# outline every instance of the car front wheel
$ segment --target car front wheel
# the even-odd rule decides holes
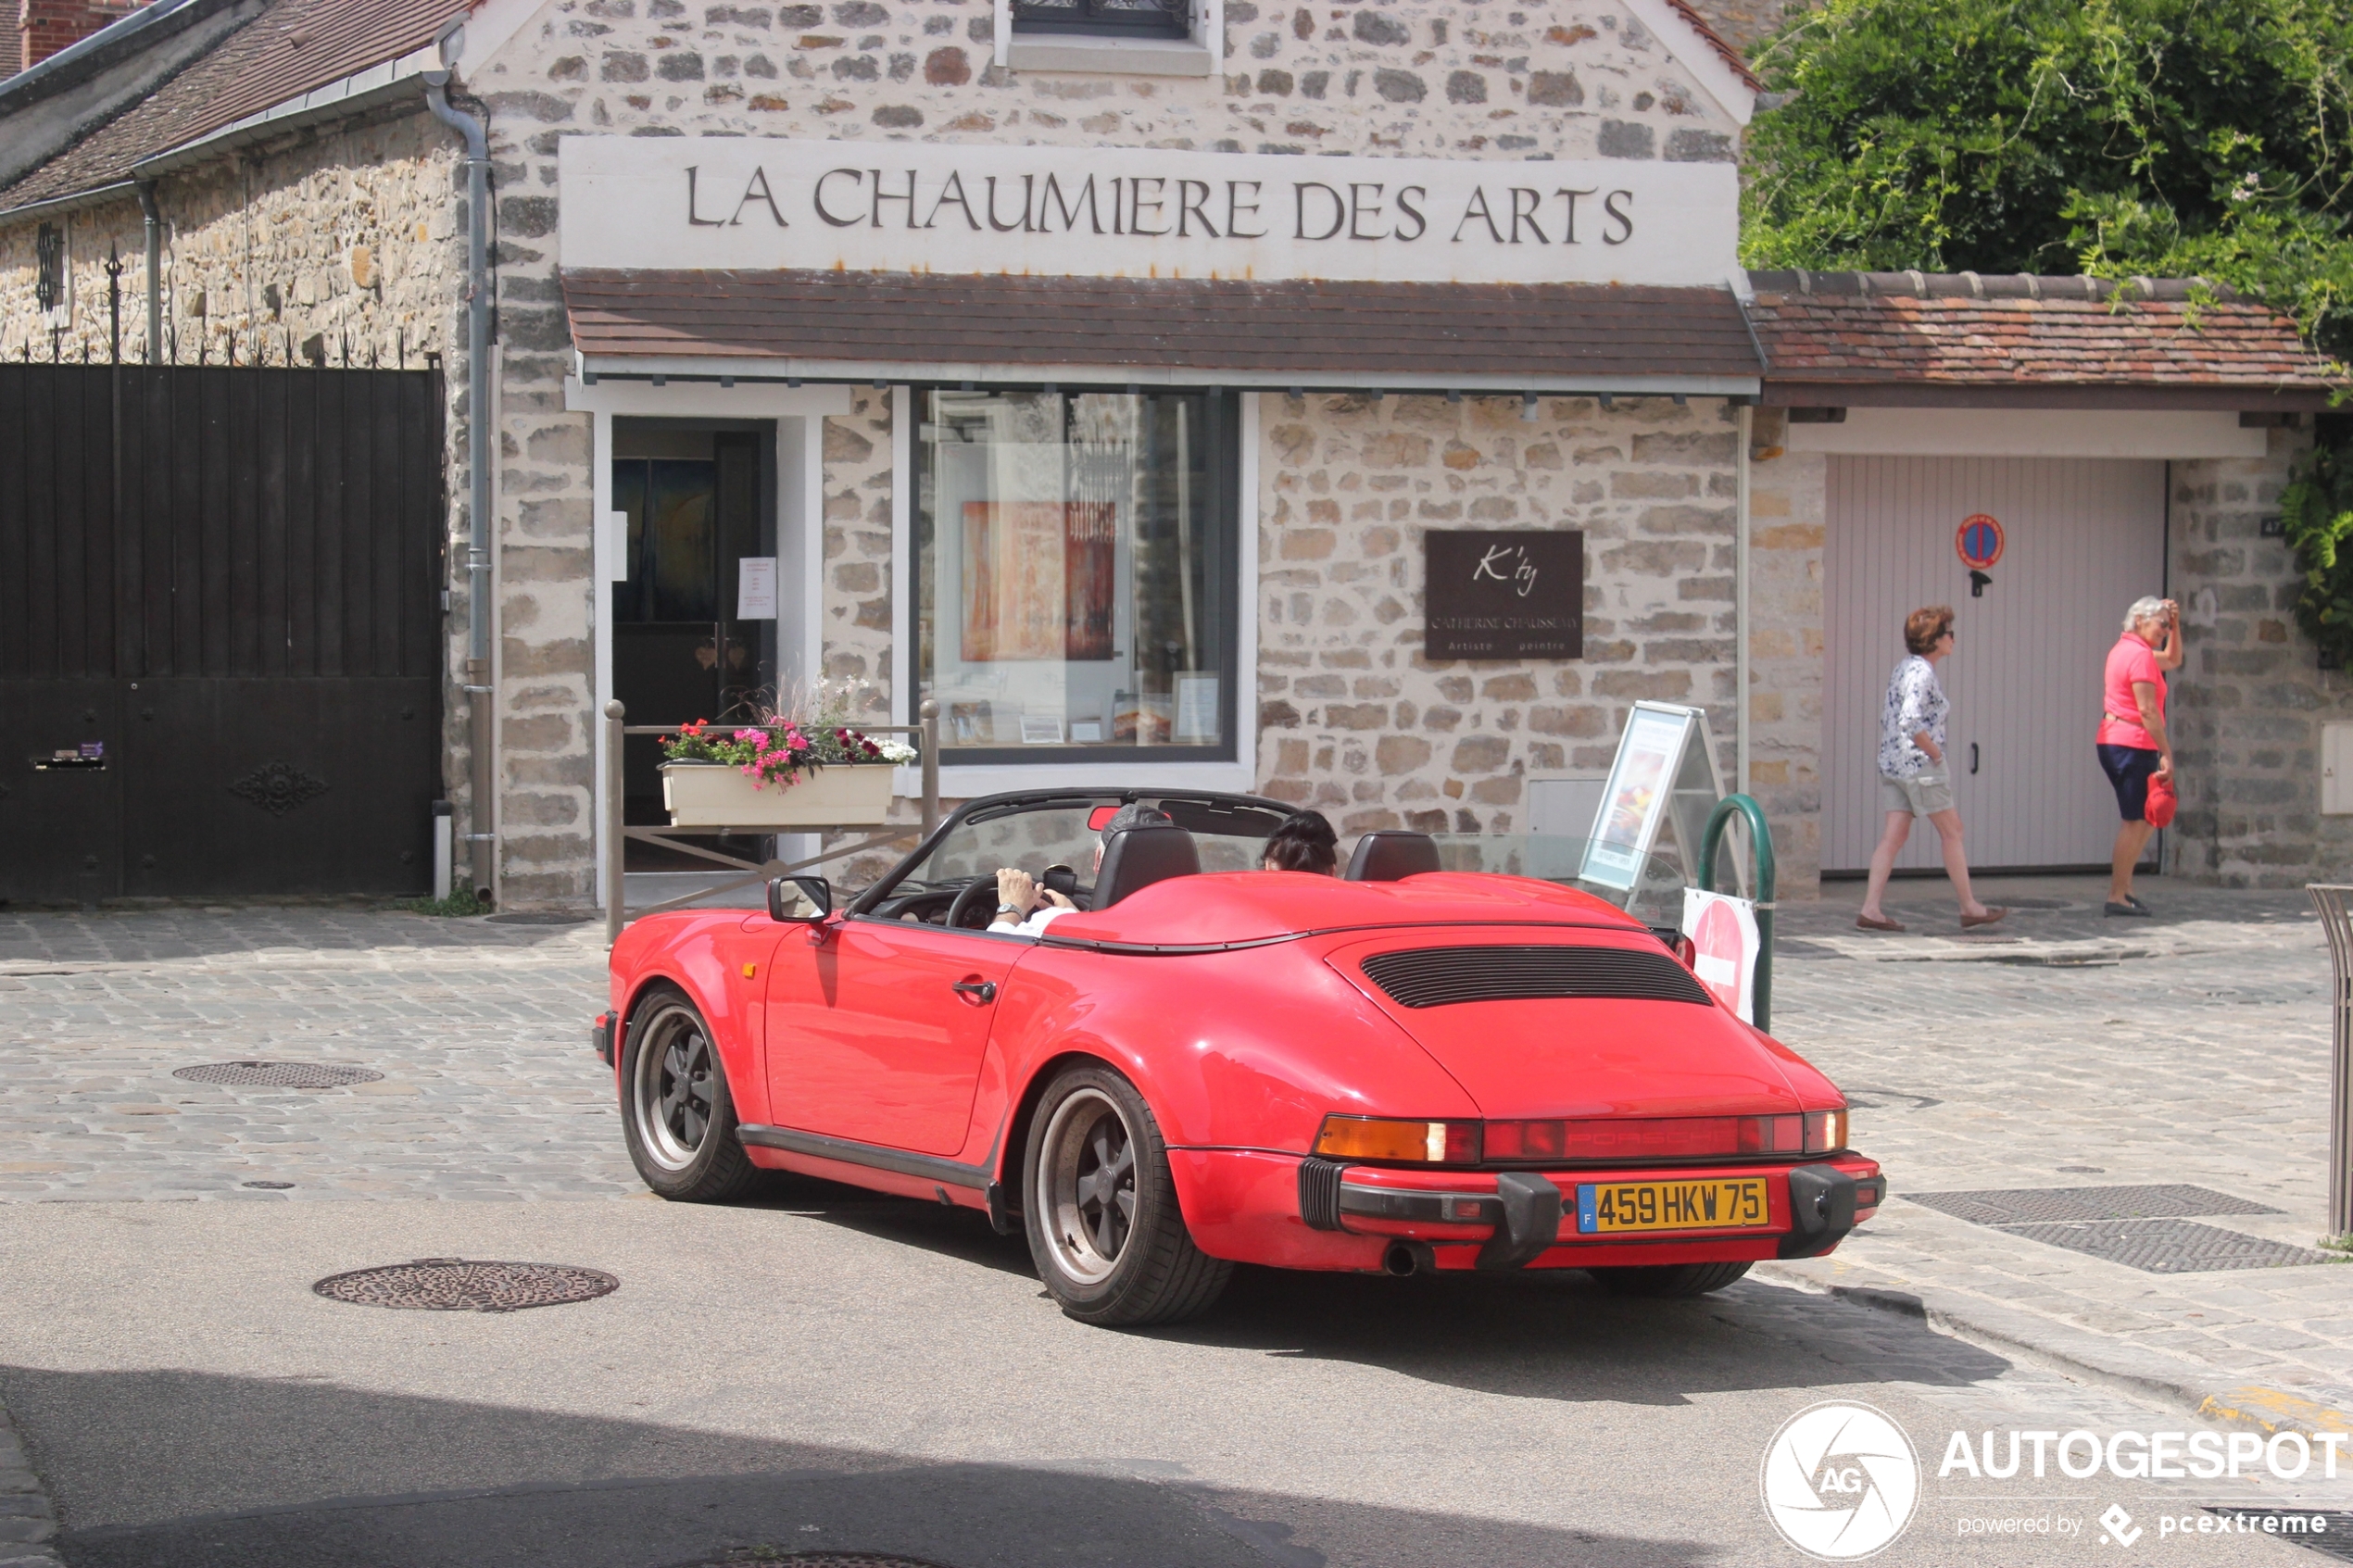
[[[1230,1278],[1232,1264],[1203,1254],[1192,1242],[1180,1210],[1162,1135],[1141,1095],[1122,1076],[1105,1067],[1087,1066],[1066,1070],[1051,1082],[1032,1118],[1024,1167],[1025,1222],[1031,1251],[1046,1287],[1071,1318],[1105,1327],[1175,1323],[1197,1315],[1214,1304]]]
[[[620,1073],[625,1141],[635,1167],[652,1192],[673,1201],[717,1202],[738,1197],[751,1189],[761,1176],[736,1138],[737,1123],[720,1056],[706,1021],[683,991],[664,985],[641,997],[626,1034]]]

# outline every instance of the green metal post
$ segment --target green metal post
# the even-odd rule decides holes
[[[1754,890],[1760,951],[1753,990],[1753,1008],[1756,1028],[1769,1032],[1776,872],[1774,853],[1766,819],[1760,805],[1746,794],[1734,794],[1717,803],[1705,827],[1696,875],[1700,890],[1712,892],[1717,860],[1725,827],[1736,812],[1745,819],[1754,853],[1755,872]]]

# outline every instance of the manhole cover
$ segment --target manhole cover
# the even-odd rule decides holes
[[[804,1568],[943,1568],[929,1561],[886,1554],[813,1550],[774,1556],[761,1554],[725,1558],[697,1564],[694,1568],[748,1568],[751,1564],[795,1564]]]
[[[2261,1215],[2281,1213],[2278,1210],[2191,1185],[1906,1193],[1908,1200],[1976,1223],[1997,1226],[2046,1223],[2145,1220],[2202,1215]]]
[[[174,1071],[173,1076],[182,1080],[206,1084],[315,1089],[332,1088],[380,1080],[384,1074],[362,1068],[327,1064],[254,1060],[243,1060],[191,1066]]]
[[[2006,1233],[2129,1266],[2144,1272],[2164,1274],[2266,1268],[2330,1262],[2332,1259],[2321,1252],[2181,1219],[2007,1225],[1999,1227]]]
[[[400,1309],[497,1312],[584,1301],[606,1295],[618,1287],[619,1278],[601,1271],[576,1266],[447,1259],[428,1259],[338,1274],[315,1283],[313,1292],[338,1301]]]

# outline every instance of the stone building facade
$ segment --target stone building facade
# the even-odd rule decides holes
[[[374,44],[305,59],[306,19],[335,0],[278,0],[152,95],[0,191],[0,357],[104,358],[111,350],[101,256],[118,255],[124,357],[145,354],[147,218],[130,182],[146,180],[157,207],[159,335],[174,362],[440,364],[447,382],[450,538],[467,534],[469,421],[493,421],[495,799],[472,801],[461,675],[470,605],[462,571],[451,576],[446,776],[460,832],[497,834],[497,897],[513,907],[580,909],[598,901],[598,711],[610,688],[600,668],[599,475],[611,463],[585,383],[597,358],[567,291],[565,145],[571,138],[698,138],[854,148],[1109,150],[1297,157],[1303,171],[1422,158],[1508,179],[1547,164],[1729,173],[1755,83],[1677,0],[1569,0],[1494,12],[1406,0],[1320,11],[1233,0],[1203,6],[1200,70],[1028,69],[988,0],[687,6],[683,0],[481,0],[454,27],[405,0],[363,0]],[[1775,392],[1785,345],[1733,319],[1746,377],[1624,376],[1607,397],[1569,371],[1500,385],[1475,345],[1436,374],[1333,373],[1248,379],[1245,646],[1238,746],[1219,782],[1324,809],[1346,835],[1382,826],[1509,834],[1539,818],[1536,792],[1604,772],[1634,701],[1705,708],[1727,784],[1743,778],[1774,821],[1785,896],[1805,896],[1822,864],[1829,458],[1782,447],[1781,405],[1828,394]],[[2284,563],[2259,526],[2299,437],[2280,429],[2268,456],[2177,463],[2169,538],[2204,683],[2180,704],[2187,794],[2172,852],[2179,870],[2233,880],[2291,878],[2351,848],[2310,800],[2314,723],[2346,701],[2286,623]],[[911,378],[837,370],[810,378],[816,537],[815,658],[802,673],[873,683],[872,712],[906,714]],[[1424,538],[1430,529],[1582,530],[1586,543],[1582,659],[1433,663],[1422,654]],[[452,103],[488,124],[497,301],[490,408],[473,408],[465,343],[467,190],[459,138],[425,109],[425,73],[447,67]],[[69,234],[70,316],[36,307],[37,236],[49,224]],[[705,364],[697,408],[722,408],[727,385]],[[1707,286],[1730,302],[1750,287],[1728,268]],[[1148,365],[1104,379],[1151,383]]]

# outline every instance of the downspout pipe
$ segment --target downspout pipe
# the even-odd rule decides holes
[[[431,114],[458,133],[464,143],[468,186],[467,234],[469,515],[467,563],[469,642],[464,688],[469,697],[471,766],[470,844],[472,888],[485,897],[495,885],[493,723],[491,672],[491,561],[490,549],[492,460],[490,339],[492,294],[488,241],[489,161],[485,123],[481,118],[452,107],[447,94],[452,73],[444,70],[422,73]]]
[[[163,342],[161,260],[162,224],[152,181],[141,180],[134,184],[144,220],[146,333],[146,361],[151,366],[164,363]]]

